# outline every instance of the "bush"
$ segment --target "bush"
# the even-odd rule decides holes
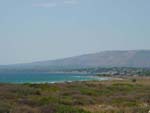
[[[39,105],[46,105],[52,103],[58,103],[58,98],[57,97],[53,97],[49,96],[50,97],[43,97],[39,99],[37,99],[37,103],[39,103]]]
[[[76,105],[86,105],[95,104],[95,100],[91,97],[89,96],[79,95],[75,95],[73,98],[73,104]]]
[[[12,89],[11,90],[12,93],[16,93],[18,96],[22,96],[35,95],[40,95],[41,94],[39,89],[28,87],[23,86],[21,87],[17,86]]]
[[[9,113],[10,111],[10,107],[11,109],[10,105],[4,102],[2,103],[1,101],[0,106],[0,113]]]
[[[91,113],[89,112],[88,112],[82,109],[76,108],[70,107],[72,106],[66,106],[63,105],[59,106],[56,112],[57,113]]]
[[[132,82],[136,82],[137,80],[136,79],[132,79]]]
[[[17,107],[14,107],[16,108],[12,109],[10,113],[39,113],[38,110],[28,106],[21,106]],[[2,113],[3,113],[3,112],[2,111]],[[4,111],[4,113],[5,113],[5,112]]]
[[[88,112],[82,109],[70,106],[55,104],[50,104],[50,105],[42,107],[41,109],[41,113],[91,113],[89,112]]]

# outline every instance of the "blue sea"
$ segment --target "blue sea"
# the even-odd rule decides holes
[[[0,72],[0,83],[57,83],[64,82],[81,81],[98,80],[106,80],[109,78],[102,78],[94,76],[92,76],[89,74],[76,74],[60,73],[55,73],[39,72]]]

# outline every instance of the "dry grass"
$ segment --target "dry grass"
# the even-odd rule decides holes
[[[52,84],[24,84],[20,85],[14,84],[0,84],[0,113],[21,113],[19,112],[26,113],[147,113],[150,108],[150,77],[129,77],[122,80],[99,81],[77,82],[70,83]]]

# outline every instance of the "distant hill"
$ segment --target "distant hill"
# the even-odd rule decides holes
[[[65,69],[80,68],[97,67],[150,67],[150,50],[131,50],[127,51],[105,51],[97,53],[89,54],[78,56],[67,58],[62,59],[45,61],[29,63],[27,64],[20,64],[8,66],[5,66],[5,68],[8,67],[23,68],[46,69]]]

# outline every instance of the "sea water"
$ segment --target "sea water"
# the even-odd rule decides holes
[[[61,73],[56,73],[40,72],[0,72],[0,83],[55,83],[64,82],[81,81],[98,80],[107,80],[108,78],[99,77],[93,76],[90,75],[92,74],[77,74]]]

